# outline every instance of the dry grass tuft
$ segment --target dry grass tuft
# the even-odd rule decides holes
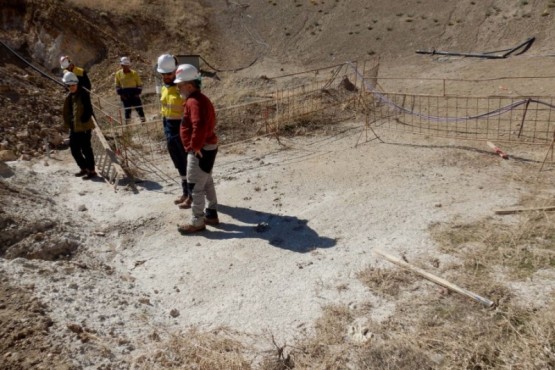
[[[409,343],[404,343],[392,341],[385,341],[380,343],[376,343],[363,350],[358,350],[354,362],[356,364],[355,368],[374,370],[388,369],[392,370],[411,369],[433,369],[433,363],[424,352],[423,350],[416,345]]]
[[[354,319],[351,312],[347,307],[340,305],[332,305],[324,308],[323,315],[316,322],[315,326],[317,338],[318,338],[317,343],[313,343],[314,345],[319,346],[323,344],[328,345],[336,345],[344,342],[347,325]]]
[[[372,325],[373,339],[362,345],[354,345],[345,339],[345,329],[353,319],[347,308],[336,306],[329,308],[318,322],[316,336],[294,347],[290,354],[292,361],[280,367],[266,366],[272,362],[267,361],[262,368],[266,370],[299,369],[341,369],[348,368],[381,369],[489,369],[499,368],[546,369],[555,367],[555,298],[544,309],[525,309],[510,304],[494,311],[481,309],[454,295],[438,300],[430,296],[413,297],[399,304],[396,312],[387,321]]]
[[[386,296],[394,297],[398,295],[401,289],[411,284],[415,280],[408,271],[397,269],[386,269],[370,267],[356,274],[359,280],[360,280],[374,292]]]
[[[494,266],[501,266],[507,269],[511,276],[521,278],[527,277],[541,269],[555,267],[555,223],[548,213],[535,213],[523,217],[517,225],[510,225],[498,223],[490,218],[469,224],[457,225],[439,224],[433,225],[430,229],[431,234],[439,244],[442,251],[456,255],[465,261],[465,266],[471,269],[473,273],[486,274],[492,271]]]
[[[452,299],[421,307],[421,316],[409,319],[415,331],[403,341],[419,342],[420,348],[425,348],[430,358],[434,358],[439,368],[463,368],[467,369],[504,368],[538,368],[534,364],[545,366],[553,363],[554,338],[553,331],[555,324],[553,320],[554,301],[541,311],[522,309],[515,305],[506,305],[495,311],[468,309],[468,304]]]
[[[489,219],[470,224],[456,225],[434,225],[431,229],[432,234],[441,245],[443,250],[455,254],[460,261],[444,267],[449,280],[496,301],[499,305],[493,310],[488,310],[460,295],[439,293],[437,289],[419,290],[398,296],[399,291],[407,288],[409,282],[415,279],[401,269],[384,270],[370,267],[357,276],[374,291],[395,300],[396,308],[389,318],[380,323],[373,322],[363,311],[354,311],[342,306],[329,306],[317,324],[314,336],[295,346],[289,354],[292,361],[287,367],[263,367],[263,369],[334,369],[353,368],[376,369],[555,369],[555,297],[552,293],[543,306],[519,299],[509,288],[490,275],[503,267],[517,278],[528,276],[536,270],[553,268],[555,226],[547,214],[536,214],[520,218],[517,223],[509,226]],[[348,328],[359,319],[365,319],[366,330],[371,332],[370,340],[356,344],[349,340]]]
[[[200,332],[196,329],[192,329],[187,332],[172,336],[151,354],[139,357],[135,362],[135,367],[148,370],[163,369],[168,369],[229,370],[238,370],[251,369],[250,363],[246,361],[243,355],[245,348],[239,341],[233,338],[227,330],[223,329],[218,329],[208,332]]]

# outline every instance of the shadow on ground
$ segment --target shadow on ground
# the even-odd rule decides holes
[[[145,190],[150,191],[154,191],[163,189],[163,187],[160,183],[153,181],[149,180],[145,180],[139,179],[141,180],[135,179],[134,182],[135,186],[138,187],[142,188]]]
[[[229,216],[242,224],[228,223],[220,223],[215,229],[211,227],[209,231],[204,233],[208,239],[222,240],[227,239],[242,238],[246,238],[267,240],[270,245],[295,252],[304,253],[320,248],[329,248],[336,245],[336,240],[331,238],[321,236],[315,231],[308,226],[308,220],[304,220],[293,216],[279,215],[240,207],[234,207],[222,205],[218,205],[218,212]]]

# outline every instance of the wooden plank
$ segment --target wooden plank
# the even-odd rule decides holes
[[[545,206],[541,207],[530,207],[532,208],[519,207],[503,209],[498,209],[494,211],[495,213],[500,215],[511,214],[521,212],[545,211],[555,211],[555,206]]]
[[[473,299],[474,300],[489,308],[496,306],[494,302],[486,298],[482,297],[477,294],[460,287],[444,279],[434,275],[424,270],[410,264],[402,260],[388,254],[378,249],[374,249],[373,252],[378,255],[403,268],[411,271],[416,273],[420,275],[426,279],[431,281],[448,289]]]

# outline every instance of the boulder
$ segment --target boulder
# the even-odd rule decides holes
[[[0,150],[0,161],[4,161],[4,162],[8,161],[12,161],[17,160],[17,157],[15,153],[11,150]]]

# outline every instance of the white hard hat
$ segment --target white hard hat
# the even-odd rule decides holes
[[[65,73],[62,79],[62,80],[65,85],[73,85],[78,84],[79,81],[76,75],[72,72],[69,72],[69,71]]]
[[[201,76],[197,69],[193,65],[187,64],[181,64],[177,69],[176,74],[176,78],[173,83],[178,83],[192,81],[196,80],[201,78]]]
[[[175,71],[176,69],[176,63],[175,58],[171,55],[167,54],[163,54],[158,58],[157,67],[157,72],[162,73],[170,73]]]
[[[61,57],[60,58],[60,65],[62,69],[64,69],[68,68],[71,63],[71,62],[68,56],[63,56]]]
[[[131,64],[129,57],[128,57],[125,56],[120,59],[120,65],[123,65],[130,66]]]

